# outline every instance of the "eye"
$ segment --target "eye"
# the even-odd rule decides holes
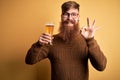
[[[65,13],[62,15],[67,16],[68,16],[68,13]]]
[[[75,16],[79,15],[75,13],[71,13],[71,16],[77,17]]]

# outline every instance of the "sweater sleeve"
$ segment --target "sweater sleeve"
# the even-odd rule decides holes
[[[49,51],[49,47],[47,45],[43,45],[43,46],[38,43],[40,42],[35,42],[37,43],[34,43],[28,51],[26,56],[25,59],[26,64],[31,64],[31,65],[36,63],[41,60],[45,58],[47,58]]]
[[[106,66],[107,60],[102,51],[101,51],[99,46],[94,38],[87,40],[88,49],[89,55],[89,57],[90,61],[94,68],[100,71],[103,71],[104,70]]]

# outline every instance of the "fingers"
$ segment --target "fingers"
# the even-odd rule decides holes
[[[86,31],[88,30],[88,27],[86,26],[84,26],[80,29]]]
[[[87,19],[87,26],[91,28],[94,28],[95,23],[95,19],[93,22],[91,26],[90,27],[90,22],[88,16]]]
[[[87,16],[87,26],[90,27],[89,22],[89,18]]]
[[[46,44],[51,43],[51,42],[53,38],[50,34],[45,33],[41,35],[39,39],[39,42],[42,44]]]
[[[95,19],[92,24],[93,29],[95,24]]]
[[[84,34],[85,30],[85,26],[84,25],[81,29],[81,30]]]
[[[48,40],[52,40],[50,39],[52,38],[50,34],[44,33],[40,36],[43,38]]]

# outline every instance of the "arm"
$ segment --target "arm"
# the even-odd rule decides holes
[[[89,57],[91,62],[94,67],[95,68],[100,71],[104,70],[106,66],[107,60],[103,53],[100,49],[99,45],[97,43],[94,39],[94,34],[96,31],[97,30],[100,28],[94,28],[95,24],[95,20],[94,20],[92,25],[89,24],[89,18],[87,18],[87,26],[84,26],[81,31],[82,31],[81,34],[83,35],[87,42],[88,47]]]
[[[95,68],[100,71],[103,71],[104,70],[106,66],[107,60],[103,53],[100,49],[99,45],[97,44],[96,39],[95,41],[93,37],[92,39],[87,40],[88,47],[89,57],[90,61],[94,68]]]
[[[49,47],[46,45],[40,45],[39,41],[35,43],[34,43],[28,51],[25,59],[26,64],[34,64],[41,60],[45,58],[47,58],[48,53],[49,51]]]

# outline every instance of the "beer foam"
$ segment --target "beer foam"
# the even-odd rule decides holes
[[[52,23],[48,23],[44,25],[48,26],[54,26],[54,24]]]

